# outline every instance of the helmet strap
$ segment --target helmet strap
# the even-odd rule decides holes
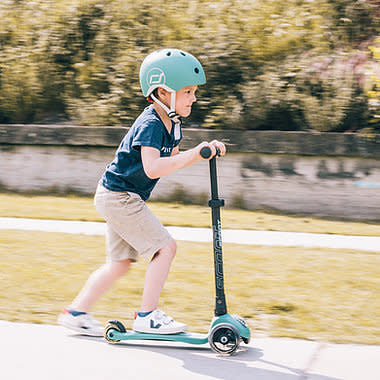
[[[152,93],[150,95],[154,102],[161,106],[167,114],[169,118],[175,122],[176,124],[181,122],[180,121],[180,116],[175,112],[176,92],[174,91],[169,91],[171,96],[170,103],[170,108],[168,107],[162,102]]]

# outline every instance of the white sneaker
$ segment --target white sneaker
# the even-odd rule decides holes
[[[62,312],[58,318],[58,323],[63,326],[67,328],[78,332],[84,335],[90,336],[101,337],[104,335],[104,328],[101,323],[94,319],[92,315],[88,313],[81,313],[78,315],[74,315],[70,309],[64,308]]]
[[[137,332],[147,333],[164,334],[173,334],[180,333],[184,332],[187,328],[186,324],[176,322],[170,317],[160,310],[156,309],[145,317],[140,317],[136,312],[135,319],[133,325],[133,330]]]

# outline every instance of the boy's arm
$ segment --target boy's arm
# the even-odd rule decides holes
[[[141,153],[142,161],[145,173],[149,178],[154,179],[159,178],[191,165],[203,159],[200,154],[200,150],[207,145],[211,149],[212,153],[211,157],[215,155],[216,152],[214,142],[212,143],[203,142],[194,148],[168,157],[160,157],[160,151],[156,148],[145,146],[141,146]],[[224,144],[220,143],[219,144],[223,145],[223,155],[225,151]]]

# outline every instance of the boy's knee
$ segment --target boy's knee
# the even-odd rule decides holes
[[[169,243],[164,247],[158,251],[158,254],[163,254],[168,257],[172,259],[175,257],[177,249],[177,245],[175,240],[173,239],[171,239]]]
[[[120,277],[122,276],[128,271],[130,264],[131,261],[128,259],[120,261],[112,261],[110,264],[110,269],[114,275],[116,277]]]
[[[169,249],[172,256],[174,258],[175,254],[176,256],[177,249],[177,245],[176,241],[172,239],[169,244]]]
[[[175,240],[173,239],[172,238],[169,244],[171,252],[175,255],[177,250],[177,244]]]

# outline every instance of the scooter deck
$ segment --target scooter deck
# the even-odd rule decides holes
[[[170,341],[175,341],[187,343],[192,344],[204,344],[208,342],[208,334],[192,333],[165,334],[141,333],[132,331],[120,332],[115,329],[110,329],[107,333],[107,337],[109,341],[114,342],[125,340],[147,340]]]

